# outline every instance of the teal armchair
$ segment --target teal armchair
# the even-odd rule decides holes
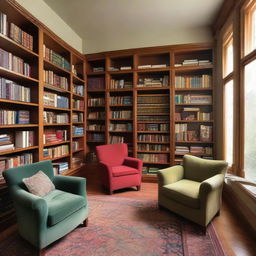
[[[208,160],[189,155],[185,155],[183,159],[183,166],[175,166],[164,169],[158,171],[158,203],[160,207],[166,208],[204,227],[206,227],[213,217],[220,211],[224,178],[227,167],[227,163],[223,161],[212,160]]]
[[[78,177],[54,176],[53,171],[53,167],[51,161],[43,161],[40,162],[5,170],[3,175],[9,188],[10,194],[13,200],[16,211],[19,233],[23,238],[39,249],[39,254],[43,254],[45,250],[40,250],[47,246],[65,235],[82,223],[87,227],[88,213],[88,206],[86,194],[86,179]],[[39,197],[29,192],[28,191],[22,181],[23,178],[29,177],[37,173],[40,169],[42,171],[48,176],[55,186],[55,189],[43,197]]]

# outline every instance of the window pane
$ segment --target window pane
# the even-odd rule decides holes
[[[223,77],[225,77],[231,73],[232,71],[233,73],[233,36],[232,29],[225,37],[223,45],[223,65],[224,63],[223,70]]]
[[[233,99],[233,79],[226,84],[225,85],[225,141],[226,139],[225,144],[226,145],[225,150],[226,160],[229,164],[229,166],[232,166],[233,162],[233,132],[234,128],[233,115],[234,104]]]
[[[231,41],[227,48],[226,64],[226,75],[227,75],[233,71],[233,40],[231,40]]]
[[[244,98],[245,104],[245,120],[244,127],[245,131],[244,152],[244,167],[246,179],[247,178],[256,180],[256,99],[256,71],[255,73],[256,67],[256,61],[254,61],[249,64],[245,66],[245,82],[244,86],[245,100]]]

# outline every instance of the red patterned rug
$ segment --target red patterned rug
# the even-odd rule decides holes
[[[46,251],[46,256],[132,256],[223,256],[225,255],[212,224],[209,225],[205,235],[197,225],[177,216],[166,210],[159,210],[157,204],[157,200],[143,199],[134,199],[110,196],[90,196],[89,199],[90,210],[88,227],[79,227],[69,234],[48,247]],[[0,256],[31,256],[36,254],[34,248],[16,234],[0,243]]]

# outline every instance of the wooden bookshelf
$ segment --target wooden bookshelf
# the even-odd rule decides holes
[[[153,169],[143,174],[143,180],[150,181],[156,181],[154,170],[164,168],[176,164],[181,164],[182,157],[185,153],[176,151],[176,146],[185,146],[197,150],[203,146],[203,152],[196,152],[193,154],[202,157],[215,157],[214,133],[209,141],[202,141],[200,137],[197,141],[181,140],[175,140],[175,124],[185,124],[190,128],[195,129],[200,133],[200,125],[211,126],[214,132],[214,89],[212,79],[213,73],[213,57],[212,44],[208,43],[194,44],[143,48],[106,52],[85,55],[87,63],[87,77],[100,78],[104,83],[101,88],[87,88],[88,97],[97,97],[101,94],[105,101],[105,109],[101,106],[88,107],[88,111],[105,111],[105,118],[90,119],[86,120],[98,124],[104,124],[106,128],[104,131],[97,129],[93,131],[87,129],[87,133],[104,133],[105,137],[104,141],[100,142],[88,138],[87,145],[88,153],[94,155],[94,157],[88,157],[89,161],[95,162],[95,145],[111,143],[111,136],[116,135],[124,138],[123,142],[128,142],[130,156],[139,157],[145,154],[144,166]],[[199,108],[199,112],[210,113],[210,117],[204,114],[200,119],[176,120],[175,112],[181,113],[183,108]],[[208,103],[193,102],[187,103],[175,103],[176,95],[206,95],[212,97],[212,101]],[[142,97],[167,97],[168,101],[165,105],[161,102],[144,106],[138,102]],[[112,111],[132,110],[132,118],[113,118]],[[132,104],[113,104],[112,97],[127,97],[132,96]],[[186,77],[186,87],[176,85],[177,76]],[[132,131],[125,130],[126,123],[132,123]],[[121,131],[112,129],[123,124]],[[159,141],[157,136],[165,136],[163,141]],[[186,61],[197,59],[197,63],[191,63]],[[100,66],[104,69],[94,73]],[[193,86],[189,86],[193,77],[198,77],[193,79]],[[164,159],[157,160],[160,154]],[[143,118],[146,114],[149,118]],[[212,147],[212,153],[208,152]],[[204,152],[206,147],[208,151]]]
[[[10,53],[24,61],[19,63],[18,69],[4,63],[0,67],[0,79],[12,80],[12,84],[1,81],[0,86],[21,86],[19,90],[17,88],[13,95],[1,95],[0,102],[0,111],[5,110],[14,112],[8,112],[10,121],[1,119],[0,128],[0,135],[6,134],[10,143],[14,144],[13,149],[0,150],[1,159],[13,159],[17,157],[21,158],[27,155],[26,160],[22,160],[21,164],[31,163],[48,159],[54,162],[68,162],[68,169],[61,175],[74,175],[79,172],[84,165],[86,152],[86,140],[85,136],[86,124],[86,91],[85,86],[86,80],[85,71],[86,73],[85,59],[83,55],[64,42],[17,3],[17,2],[10,0],[2,0],[0,7],[0,12],[6,15],[10,30],[6,34],[0,33],[0,48],[5,55]],[[43,135],[47,129],[60,130],[67,130],[67,140],[59,142],[47,143],[43,143]],[[46,106],[44,103],[44,92],[54,93],[58,96],[65,96],[68,100],[67,108],[55,106]],[[51,158],[44,155],[45,148],[53,148],[67,144],[68,152]],[[25,131],[29,132],[33,137],[32,144],[24,145],[23,147],[17,146],[17,135]],[[2,214],[0,232],[7,228],[11,224],[14,224],[13,214]],[[54,59],[48,59],[45,55],[45,46],[58,55],[65,59],[65,63],[61,64]],[[57,79],[53,79],[50,83],[46,78],[44,70],[48,70],[58,76],[65,78],[65,86],[60,85]],[[25,33],[32,35],[30,41],[18,41],[18,33]],[[8,196],[4,180],[0,177],[0,194]],[[73,106],[73,101],[84,101],[84,107],[76,109]],[[50,112],[55,121],[44,120],[44,112]],[[20,28],[19,32],[11,33],[11,22]],[[80,113],[79,120],[76,120],[73,116],[74,113]],[[83,128],[79,130],[79,134],[73,134],[76,127]],[[17,166],[19,163],[13,160],[13,166]],[[16,121],[9,115],[16,115]],[[6,164],[2,168],[11,167]],[[29,118],[23,116],[28,113]],[[7,213],[12,210],[6,208]],[[61,121],[64,115],[66,119]],[[21,65],[24,65],[23,72]],[[1,224],[4,223],[10,223],[7,225]],[[4,212],[3,208],[0,212]]]

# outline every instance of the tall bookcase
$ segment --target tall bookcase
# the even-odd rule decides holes
[[[0,163],[1,173],[6,168],[49,159],[53,162],[57,174],[66,175],[73,175],[83,168],[85,160],[86,141],[85,137],[86,121],[86,111],[85,102],[87,101],[85,85],[85,63],[84,56],[68,45],[33,17],[13,0],[2,0],[0,7],[1,18],[0,35],[0,143]],[[0,232],[13,222],[14,214],[5,183],[1,174],[0,181],[1,208],[0,221]]]
[[[149,181],[156,181],[156,170],[176,164],[181,164],[183,154],[191,154],[206,158],[214,158],[215,154],[214,141],[214,124],[213,52],[211,43],[195,44],[146,48],[116,51],[85,55],[87,63],[88,97],[97,98],[104,98],[104,105],[92,107],[88,105],[87,123],[91,122],[90,109],[96,112],[100,109],[106,113],[99,118],[95,117],[94,124],[101,124],[105,126],[99,131],[99,129],[91,130],[87,125],[87,133],[98,134],[90,136],[87,141],[88,163],[95,161],[95,145],[119,142],[124,142],[128,144],[130,155],[142,159],[144,163],[143,179]],[[101,141],[97,140],[99,132],[102,133]],[[93,78],[91,84],[89,78]],[[101,83],[101,87],[96,85]]]

